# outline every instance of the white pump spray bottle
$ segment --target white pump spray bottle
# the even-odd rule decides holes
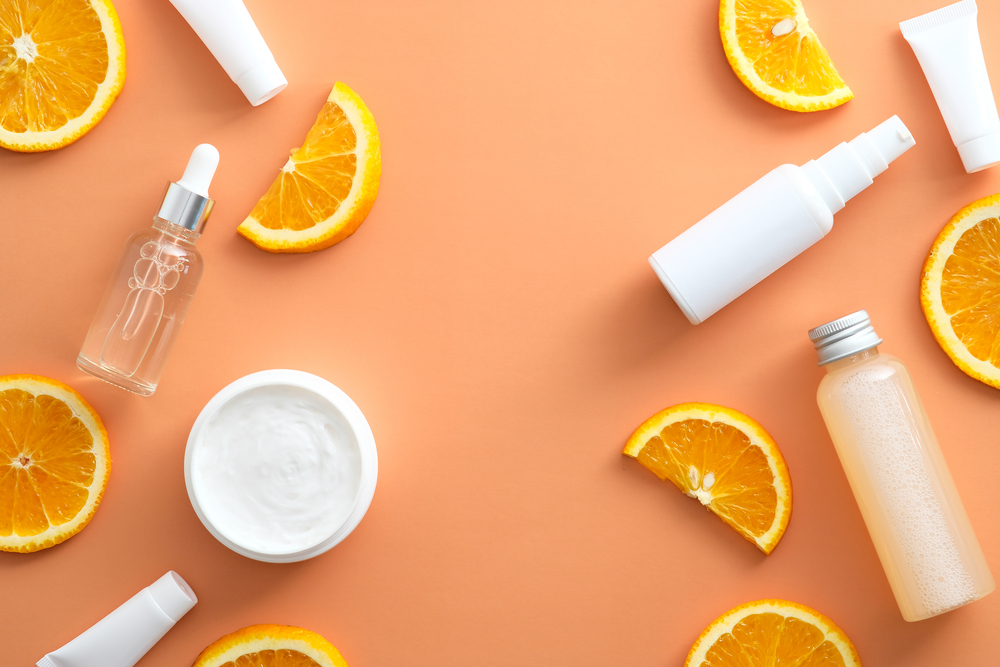
[[[915,144],[911,133],[896,115],[848,143],[841,143],[821,157],[800,167],[788,163],[776,168],[652,255],[649,262],[659,278],[691,323],[699,324],[829,233],[833,224],[833,214],[842,209],[847,201],[872,184],[873,178],[884,171],[890,163]]]

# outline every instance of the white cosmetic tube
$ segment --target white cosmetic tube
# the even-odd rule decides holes
[[[176,572],[171,571],[141,591],[71,642],[45,656],[37,662],[37,667],[133,667],[197,602],[197,597],[185,581]]]
[[[973,173],[1000,163],[1000,120],[987,71],[977,24],[978,9],[974,0],[963,1],[903,22],[899,24],[904,37],[910,44],[922,68],[967,173]]]
[[[258,106],[276,95],[287,86],[287,82],[242,0],[169,0],[188,22],[253,106]]]

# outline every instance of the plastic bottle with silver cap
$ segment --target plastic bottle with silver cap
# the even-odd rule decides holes
[[[899,359],[880,352],[877,346],[882,343],[871,324],[867,312],[862,310],[808,331],[826,375],[820,383],[817,396],[819,407],[904,620],[916,621],[935,616],[977,600],[991,592],[996,586],[907,368]]]
[[[800,167],[790,164],[779,166],[681,234],[650,257],[648,261],[665,287],[691,323],[699,324],[825,236],[833,227],[833,217],[848,201],[873,183],[873,179],[887,169],[888,165],[916,143],[898,116],[893,116],[873,129],[835,147],[819,158]]]
[[[131,392],[146,396],[155,393],[168,355],[176,338],[202,274],[203,260],[195,245],[204,228],[214,204],[207,192],[219,162],[219,152],[208,143],[195,147],[181,180],[168,184],[152,227],[138,231],[129,238],[100,304],[77,360],[78,367],[88,373]]]

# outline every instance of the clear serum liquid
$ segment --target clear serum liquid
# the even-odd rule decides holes
[[[134,233],[128,240],[100,304],[77,360],[78,367],[91,375],[139,395],[148,396],[155,392],[166,362],[203,272],[203,259],[195,246],[213,205],[206,193],[218,163],[218,151],[204,143],[196,148],[181,181],[168,185],[164,200],[151,228]]]

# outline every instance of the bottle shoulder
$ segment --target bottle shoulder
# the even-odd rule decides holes
[[[862,373],[866,376],[876,375],[881,380],[890,380],[903,381],[908,384],[912,382],[909,372],[906,366],[898,357],[880,352],[876,356],[840,367],[830,369],[820,382],[817,392],[820,397],[832,395],[841,387],[855,377]]]
[[[771,172],[784,180],[824,236],[831,231],[833,224],[833,212],[828,203],[802,168],[793,164],[782,164]]]

